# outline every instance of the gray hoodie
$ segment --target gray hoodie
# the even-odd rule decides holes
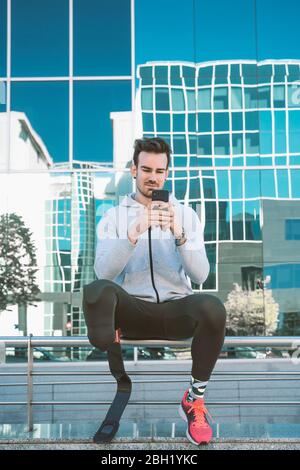
[[[157,302],[157,297],[152,282],[150,264],[148,230],[141,235],[135,245],[128,240],[127,233],[128,227],[145,207],[133,198],[133,193],[125,196],[119,206],[108,209],[97,226],[97,247],[94,268],[98,279],[110,279],[119,285],[131,295],[146,301]],[[170,193],[169,198],[184,228],[187,239],[183,245],[176,247],[173,233],[168,229],[164,231],[159,227],[151,228],[151,240],[154,283],[159,296],[160,303],[170,300],[184,297],[193,294],[190,280],[201,285],[207,278],[209,271],[209,264],[206,254],[203,236],[203,229],[197,213],[190,207],[182,204]]]

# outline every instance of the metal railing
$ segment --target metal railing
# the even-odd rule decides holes
[[[3,386],[14,386],[27,385],[27,402],[0,402],[0,405],[27,405],[27,419],[28,431],[33,431],[33,406],[40,405],[111,405],[110,401],[33,401],[33,376],[90,376],[94,375],[101,376],[111,376],[110,371],[89,371],[37,372],[33,370],[33,347],[86,347],[91,345],[86,337],[0,337],[0,359],[5,355],[6,347],[14,347],[27,348],[27,372],[0,372],[0,376],[27,376],[27,383],[0,383]],[[227,381],[290,380],[300,380],[300,337],[225,337],[224,346],[235,347],[247,346],[258,347],[280,347],[294,350],[292,362],[298,367],[297,372],[283,371],[274,372],[260,371],[213,372],[211,381]],[[140,346],[185,348],[191,346],[192,338],[184,340],[141,340],[121,339],[121,344],[132,346],[136,348]],[[280,405],[295,406],[300,405],[300,401],[210,401],[206,404],[215,405]],[[132,370],[127,372],[132,375],[140,376],[157,375],[165,375],[187,376],[190,372],[182,371],[136,371]],[[115,379],[103,382],[87,381],[73,382],[42,382],[34,385],[47,385],[115,383]],[[136,405],[176,405],[178,402],[169,401],[130,401],[129,404]],[[167,379],[133,381],[133,383],[157,383],[171,382]],[[215,379],[216,376],[238,377],[235,379],[231,378]],[[171,381],[178,382],[178,378]],[[137,359],[137,353],[134,358]]]

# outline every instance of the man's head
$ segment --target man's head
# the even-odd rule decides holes
[[[167,142],[162,139],[157,137],[158,138],[147,138],[135,140],[134,149],[133,164],[131,168],[131,174],[136,180],[137,191],[143,198],[152,199],[152,193],[153,189],[163,189],[164,183],[168,176],[168,165],[169,167],[171,149]]]

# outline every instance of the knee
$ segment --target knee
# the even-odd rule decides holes
[[[98,301],[102,296],[111,295],[116,289],[116,284],[112,281],[105,279],[98,279],[89,284],[85,285],[83,289],[83,300],[88,303],[94,303]]]
[[[227,315],[226,310],[224,305],[218,297],[211,295],[206,295],[204,299],[201,303],[199,310],[199,317],[211,328],[215,330],[224,330],[226,323],[226,319]]]
[[[97,279],[99,280],[95,281],[96,285],[95,286],[95,290],[100,294],[101,292],[101,297],[104,296],[109,296],[113,295],[116,291],[118,287],[117,284],[110,280],[106,279]]]

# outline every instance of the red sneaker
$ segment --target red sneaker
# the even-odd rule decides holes
[[[188,424],[186,435],[190,442],[197,445],[202,444],[208,444],[212,438],[213,433],[206,416],[207,415],[211,417],[204,404],[204,399],[202,398],[197,399],[192,402],[187,401],[187,398],[189,390],[187,390],[184,394],[181,404],[179,408],[179,414]]]

